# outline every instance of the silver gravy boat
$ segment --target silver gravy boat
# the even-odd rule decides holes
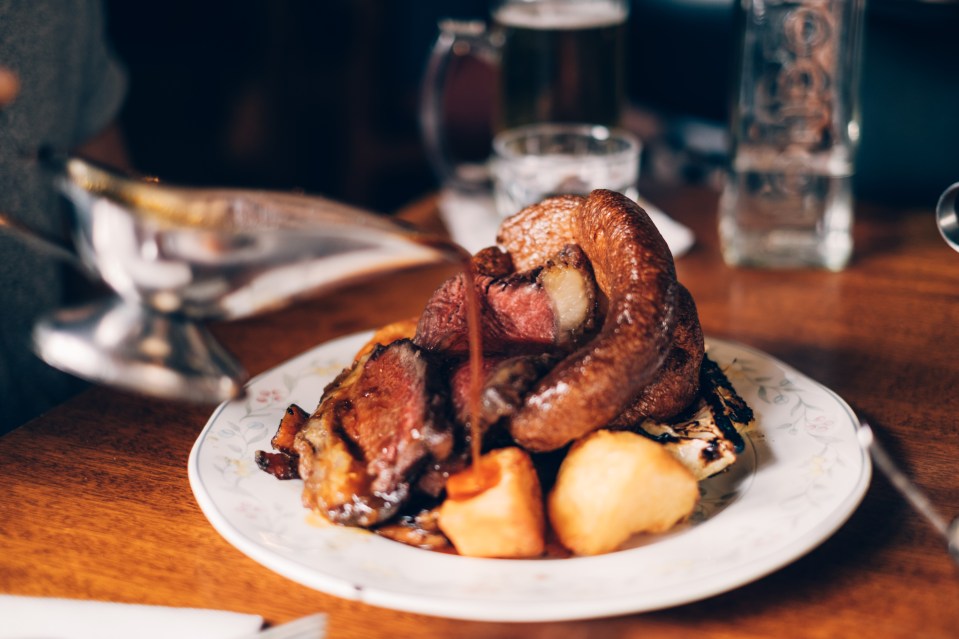
[[[286,305],[303,296],[317,294],[356,279],[416,265],[459,259],[452,246],[398,222],[320,197],[269,191],[177,187],[149,179],[133,179],[74,157],[53,162],[52,181],[71,203],[71,244],[63,245],[45,238],[5,216],[0,216],[0,230],[6,229],[30,243],[78,264],[88,274],[105,282],[115,295],[81,307],[57,310],[40,319],[33,332],[34,350],[50,365],[87,380],[161,397],[218,403],[241,394],[248,374],[202,325],[207,321],[237,319]]]

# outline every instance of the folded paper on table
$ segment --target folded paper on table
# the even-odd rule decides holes
[[[54,598],[0,595],[0,639],[43,637],[62,639],[153,639],[237,639],[256,632],[263,626],[262,616],[227,611]]]
[[[439,202],[440,215],[453,240],[472,253],[495,244],[497,230],[503,218],[497,214],[492,196],[487,193],[471,193],[448,188],[442,190]],[[641,197],[636,200],[646,211],[663,236],[675,258],[685,254],[692,246],[695,240],[691,230],[673,219]]]

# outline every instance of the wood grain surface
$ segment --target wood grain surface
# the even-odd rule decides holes
[[[883,477],[876,475],[862,505],[835,535],[798,561],[758,581],[701,602],[645,614],[574,622],[512,625],[462,622],[381,609],[315,592],[263,568],[224,541],[202,515],[190,491],[186,468],[190,450],[213,407],[177,404],[95,387],[0,439],[0,592],[223,609],[260,614],[273,624],[318,611],[329,613],[329,638],[390,637],[609,637],[959,637],[959,570],[949,559],[942,539],[900,499]],[[697,245],[677,262],[678,275],[696,299],[706,335],[737,340],[768,352],[831,388],[871,419],[879,436],[948,517],[959,515],[959,411],[957,337],[959,322],[959,257],[938,238],[931,210],[905,211],[862,205],[857,212],[855,259],[845,272],[738,270],[722,265],[715,234],[717,194],[708,188],[650,188],[647,197],[696,231]],[[350,287],[271,315],[215,326],[215,332],[253,374],[270,368],[322,341],[416,314],[436,285],[452,270],[433,267]],[[436,225],[435,200],[424,199],[402,212],[408,219]]]

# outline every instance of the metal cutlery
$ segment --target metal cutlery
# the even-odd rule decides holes
[[[877,467],[889,480],[893,486],[904,498],[946,541],[948,550],[954,561],[959,565],[959,516],[949,522],[932,503],[928,497],[899,467],[887,451],[878,440],[870,424],[861,417],[857,435],[860,445],[869,452]]]

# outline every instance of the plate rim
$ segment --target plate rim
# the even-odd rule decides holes
[[[639,606],[634,592],[601,599],[565,600],[559,605],[532,605],[528,602],[485,601],[453,596],[427,599],[421,594],[359,585],[312,568],[258,544],[227,519],[203,485],[199,469],[199,458],[203,443],[212,426],[231,403],[227,401],[217,406],[197,436],[188,457],[188,478],[196,502],[212,527],[232,546],[267,569],[304,586],[338,597],[394,610],[454,619],[478,621],[523,622],[566,621],[648,612],[684,605],[731,591],[763,578],[802,558],[834,535],[849,519],[864,499],[872,479],[872,465],[867,451],[860,449],[860,469],[856,482],[839,502],[815,526],[772,555],[764,555],[736,564],[737,572],[731,579],[710,575],[705,583],[677,595],[674,586],[654,596],[645,595]],[[855,412],[838,393],[779,359],[757,348],[726,338],[706,337],[706,345],[716,344],[769,361],[788,373],[802,378],[831,397],[847,416],[854,430],[859,429],[860,421]],[[369,338],[374,331],[362,331],[336,337],[309,348],[251,378],[246,387],[301,359],[306,359],[317,351]],[[472,558],[449,555],[460,561],[509,564],[528,563],[532,560],[488,559]],[[551,561],[591,561],[597,557],[575,557]],[[741,566],[758,564],[754,570],[743,571]],[[402,551],[431,552],[404,546]],[[751,448],[756,444],[747,438]]]

